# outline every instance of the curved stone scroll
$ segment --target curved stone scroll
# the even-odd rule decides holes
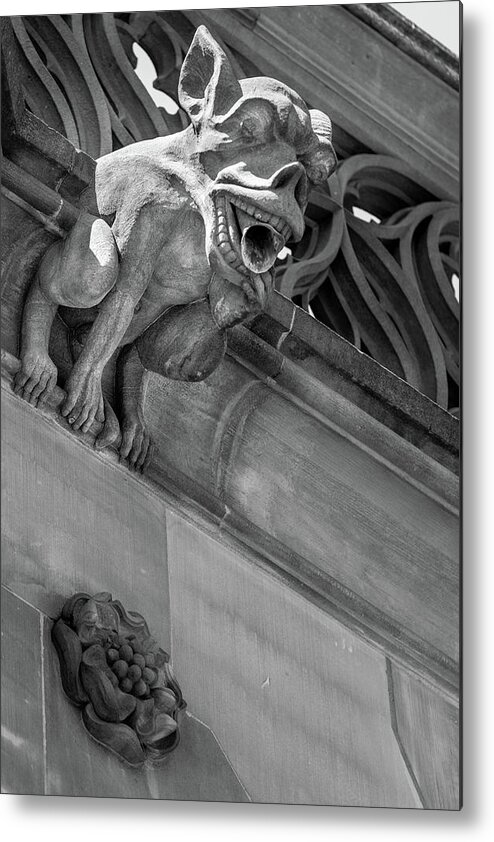
[[[459,279],[459,208],[455,203],[437,200],[415,182],[413,171],[406,163],[385,155],[363,154],[344,159],[326,184],[312,193],[306,215],[306,232],[301,242],[292,249],[292,255],[276,268],[275,282],[278,290],[311,311],[320,320],[443,407],[455,412],[458,405],[459,363],[459,305],[453,285]]]
[[[58,655],[63,689],[72,703],[82,708],[82,719],[87,730],[94,739],[132,766],[142,766],[146,761],[159,762],[178,746],[180,737],[179,724],[186,707],[180,688],[172,673],[168,655],[151,636],[144,618],[138,613],[127,610],[107,592],[92,596],[77,592],[64,603],[61,616],[52,628],[52,639]]]

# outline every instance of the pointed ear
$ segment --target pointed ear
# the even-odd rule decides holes
[[[203,120],[215,115],[225,115],[242,95],[242,90],[226,55],[205,26],[199,26],[183,63],[178,86],[178,95],[180,104],[188,114],[196,128]]]

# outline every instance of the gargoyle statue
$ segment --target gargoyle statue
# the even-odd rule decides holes
[[[178,88],[179,101],[192,123],[180,133],[136,143],[108,154],[97,161],[94,182],[82,195],[80,216],[66,238],[52,245],[44,255],[27,297],[23,314],[20,367],[13,389],[32,404],[45,400],[57,379],[57,370],[48,353],[50,333],[57,308],[70,331],[74,364],[65,384],[67,397],[61,411],[75,430],[87,431],[95,420],[104,424],[95,446],[106,447],[121,435],[120,454],[134,469],[143,469],[150,453],[150,439],[145,425],[142,407],[147,371],[185,381],[203,380],[216,368],[225,354],[227,329],[264,308],[273,285],[273,263],[286,242],[302,238],[309,186],[325,181],[336,167],[329,117],[318,111],[309,110],[301,98],[284,84],[266,77],[237,80],[226,55],[204,26],[199,27],[183,63]],[[120,422],[102,392],[102,371],[118,348],[117,373]]]

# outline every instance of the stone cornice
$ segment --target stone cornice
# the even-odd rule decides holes
[[[366,4],[356,3],[344,6],[346,10],[360,19],[428,70],[433,73],[456,91],[460,90],[459,65],[458,59],[453,53],[411,21],[392,8],[388,4],[378,3]]]
[[[455,90],[459,91],[459,60],[452,52],[415,24],[387,4],[379,3],[366,4],[354,3],[352,4],[343,4],[343,8],[361,20],[404,52],[448,84]],[[253,30],[260,16],[262,9],[256,7],[232,10],[246,26]]]
[[[230,348],[235,349],[235,343],[240,343],[245,361],[266,360],[267,372],[271,377],[269,366],[296,364],[305,376],[315,376],[321,392],[325,386],[339,393],[380,423],[454,473],[458,474],[459,442],[459,420],[443,409],[367,355],[359,351],[351,344],[283,296],[275,292],[266,313],[250,321],[248,325],[251,336],[242,342],[240,335],[245,336],[246,327],[231,333]],[[271,349],[276,349],[283,358],[284,363],[267,362],[266,355],[272,354]]]

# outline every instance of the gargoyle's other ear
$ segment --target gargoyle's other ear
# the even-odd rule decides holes
[[[225,53],[211,35],[206,27],[202,25],[197,30],[182,66],[178,87],[178,95],[180,104],[188,114],[196,128],[204,120],[214,115],[222,115],[227,113],[233,105],[242,95],[242,90]]]
[[[310,109],[311,124],[316,140],[314,144],[305,156],[303,160],[309,180],[316,185],[323,183],[335,171],[337,164],[337,158],[332,143],[332,124],[330,118],[321,111]]]

